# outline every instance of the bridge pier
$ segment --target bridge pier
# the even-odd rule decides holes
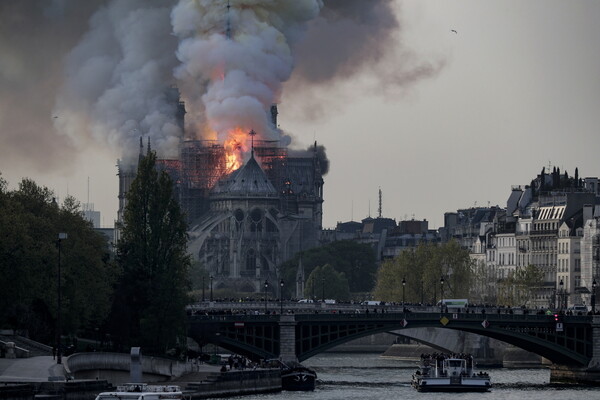
[[[295,333],[296,323],[294,315],[285,315],[281,314],[279,323],[280,327],[280,360],[287,363],[298,361],[296,354],[296,335]]]
[[[550,369],[551,371],[550,379],[551,383],[575,383],[592,385],[596,386],[600,386],[600,315],[594,315],[592,321],[592,338],[593,342],[592,349],[592,358],[586,367],[576,367],[554,364],[552,364]]]

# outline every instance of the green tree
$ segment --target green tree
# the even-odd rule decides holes
[[[305,272],[305,276],[309,276],[316,267],[328,264],[333,267],[335,271],[344,273],[348,280],[350,292],[368,292],[372,290],[374,285],[377,268],[375,254],[371,246],[367,244],[363,244],[348,240],[331,242],[326,245],[310,249],[297,254],[293,258],[282,264],[281,268],[283,277],[286,282],[295,282],[297,270],[301,258]],[[285,289],[288,296],[293,295],[292,291],[295,285],[286,285]]]
[[[467,298],[473,278],[472,263],[467,250],[461,248],[457,242],[451,241],[444,244],[421,243],[416,249],[404,251],[392,260],[386,260],[381,266],[377,275],[377,282],[373,295],[376,300],[395,302],[401,302],[404,297],[406,302],[417,303],[434,303],[440,300],[442,290],[440,280],[444,276],[444,298]],[[402,284],[403,279],[407,284]]]
[[[49,344],[54,342],[54,331],[57,316],[58,256],[57,238],[59,232],[67,233],[69,238],[61,243],[62,333],[68,335],[75,334],[82,330],[101,326],[108,314],[113,287],[114,266],[110,261],[108,245],[103,236],[95,232],[89,222],[83,219],[78,203],[70,196],[60,206],[54,201],[53,194],[48,188],[39,186],[31,180],[25,179],[20,182],[18,190],[7,191],[6,181],[0,180],[0,261],[0,326],[28,330],[30,337]]]
[[[192,292],[191,293],[192,298],[196,300],[202,300],[203,287],[204,289],[205,300],[208,298],[208,290],[210,282],[210,275],[200,260],[196,260],[191,262],[190,267],[190,273],[189,273],[191,288]]]
[[[504,281],[497,282],[497,277],[495,270],[486,265],[486,264],[483,260],[473,264],[473,283],[471,293],[469,300],[473,303],[484,304],[510,304],[505,302],[506,287],[503,283]]]
[[[518,268],[513,272],[509,273],[508,277],[499,282],[499,302],[503,304],[515,306],[526,306],[542,285],[543,281],[543,271],[534,265],[530,264],[522,268]]]
[[[113,309],[116,313],[111,329],[116,330],[126,345],[140,345],[151,351],[160,352],[176,345],[177,337],[185,332],[185,305],[189,303],[189,276],[190,258],[187,252],[186,224],[178,203],[173,195],[173,183],[167,172],[156,170],[156,154],[150,150],[147,155],[140,159],[136,176],[127,195],[127,204],[124,214],[124,222],[118,246],[117,258],[123,273],[120,280]]]
[[[311,298],[314,296],[317,300],[323,297],[326,299],[334,299],[342,301],[346,301],[349,300],[349,288],[348,281],[344,273],[337,272],[330,264],[324,264],[326,265],[316,267],[311,273],[307,280],[304,293],[306,298]]]

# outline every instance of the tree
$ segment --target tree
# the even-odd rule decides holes
[[[140,159],[136,176],[127,195],[127,205],[125,210],[123,227],[118,245],[117,260],[123,272],[118,286],[116,301],[113,306],[115,317],[112,327],[120,336],[125,345],[140,345],[152,351],[161,352],[175,345],[178,335],[185,332],[185,305],[189,303],[188,292],[190,288],[188,274],[191,260],[187,252],[187,243],[186,224],[178,203],[173,196],[173,183],[167,172],[156,170],[156,154],[149,150],[146,156]]]
[[[307,280],[304,293],[306,298],[312,298],[313,296],[318,299],[323,297],[327,299],[334,299],[342,301],[346,301],[349,300],[349,288],[348,281],[344,273],[337,272],[330,264],[324,264],[326,265],[316,267],[311,273]]]
[[[497,304],[499,299],[501,303],[503,302],[498,292],[503,293],[505,292],[505,286],[497,287],[497,272],[495,267],[487,265],[484,261],[474,262],[473,269],[473,282],[472,289],[470,292],[470,302],[477,304]]]
[[[541,286],[543,281],[543,271],[534,265],[530,264],[523,268],[518,268],[509,274],[507,278],[501,281],[499,285],[499,301],[503,304],[518,306],[526,306]]]
[[[305,276],[309,276],[316,267],[328,264],[336,271],[344,273],[348,281],[350,292],[366,292],[371,291],[374,285],[377,267],[375,258],[375,254],[371,246],[367,244],[363,244],[348,240],[343,240],[330,243],[324,246],[318,247],[296,254],[293,258],[282,264],[281,268],[283,279],[287,282],[295,282],[297,270],[301,257],[303,267],[305,271]],[[286,285],[285,289],[290,295],[294,285]]]
[[[68,240],[62,241],[61,274],[61,298],[62,334],[73,335],[83,330],[97,327],[103,324],[109,312],[115,272],[109,256],[109,249],[103,236],[95,232],[89,222],[83,219],[78,203],[71,197],[67,197],[61,206],[54,201],[52,191],[45,187],[41,187],[28,178],[20,182],[18,190],[6,191],[6,181],[0,179],[0,267],[0,325],[17,329],[27,330],[31,338],[49,344],[54,343],[54,329],[57,317],[58,255],[57,241],[59,232],[68,233]]]
[[[385,261],[380,268],[377,275],[377,283],[373,294],[376,300],[396,302],[401,302],[404,297],[407,302],[420,303],[434,303],[438,301],[441,295],[441,277],[444,277],[444,298],[467,298],[473,279],[473,264],[468,251],[464,249],[454,240],[444,244],[421,243],[416,249],[404,251],[394,259]],[[401,285],[404,278],[406,285]]]

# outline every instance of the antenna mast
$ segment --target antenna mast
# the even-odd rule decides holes
[[[231,29],[230,10],[231,6],[230,5],[230,1],[228,0],[227,3],[227,20],[226,33],[226,37],[229,41],[231,38]]]
[[[378,214],[378,218],[382,218],[382,192],[380,187],[379,190],[379,201]]]

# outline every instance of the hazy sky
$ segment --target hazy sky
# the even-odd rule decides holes
[[[293,72],[291,81],[284,84],[278,124],[303,148],[316,140],[327,148],[331,171],[325,177],[324,227],[334,227],[337,222],[377,215],[379,186],[383,192],[383,216],[401,220],[406,218],[427,219],[433,229],[443,224],[443,212],[474,206],[497,205],[504,206],[512,185],[526,184],[549,163],[572,175],[578,166],[580,176],[600,176],[599,152],[600,102],[600,1],[443,0],[396,1],[394,5],[399,22],[394,45],[381,54],[367,54],[367,67],[343,79],[306,88]],[[87,140],[77,144],[80,151],[70,154],[59,150],[63,139],[52,132],[52,115],[46,115],[48,126],[36,122],[36,107],[25,104],[19,122],[33,130],[48,130],[40,142],[14,133],[14,114],[5,112],[16,102],[29,102],[47,110],[45,94],[57,83],[36,77],[41,68],[60,69],[61,63],[48,57],[32,65],[0,60],[0,172],[13,188],[24,175],[54,190],[62,198],[68,193],[86,203],[90,177],[89,199],[102,214],[103,225],[111,225],[116,216],[118,183],[115,166],[118,155]],[[416,67],[406,72],[414,78],[411,82],[393,82],[395,68],[402,69],[398,56]],[[29,73],[32,87],[11,87],[12,78]],[[430,73],[418,74],[427,66],[434,66]],[[0,26],[0,34],[13,38]],[[43,154],[49,161],[36,162]],[[62,43],[67,49],[75,43]]]

